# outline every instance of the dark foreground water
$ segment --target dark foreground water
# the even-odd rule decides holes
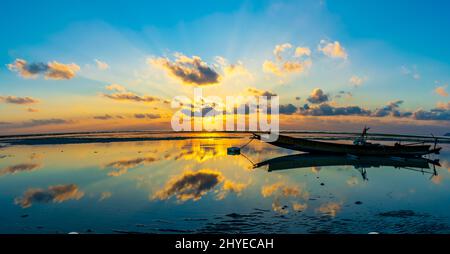
[[[280,158],[297,153],[268,145],[255,140],[243,150],[244,156],[227,156],[226,147],[244,145],[248,140],[248,135],[220,135],[204,134],[169,140],[160,139],[128,142],[7,146],[0,149],[0,233],[66,233],[75,231],[81,233],[347,233],[450,233],[450,147],[445,144],[443,152],[439,157],[441,166],[436,166],[436,176],[432,164],[422,160],[374,159],[359,161],[351,158],[302,155]],[[263,162],[273,158],[279,158],[267,164]],[[255,163],[261,163],[259,168],[253,168]]]

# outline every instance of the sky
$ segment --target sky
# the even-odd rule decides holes
[[[99,1],[49,1],[21,3],[5,0],[0,11],[0,28],[5,36],[0,42],[0,134],[93,131],[139,130],[171,130],[170,120],[179,109],[170,107],[172,99],[177,96],[193,97],[194,88],[203,88],[203,96],[278,95],[280,102],[280,128],[286,130],[307,130],[358,131],[367,124],[376,132],[444,135],[450,130],[450,105],[448,95],[450,75],[449,19],[450,2],[446,1],[379,1],[333,0],[283,1],[268,0],[252,1]],[[194,110],[201,109],[212,105],[194,105]]]

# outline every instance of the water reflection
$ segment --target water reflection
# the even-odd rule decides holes
[[[220,184],[222,184],[221,189],[214,191],[217,195],[217,199],[224,199],[228,191],[238,194],[240,194],[247,184],[233,182],[225,178],[220,171],[207,169],[202,169],[197,171],[184,171],[180,176],[175,176],[168,181],[162,189],[158,191],[153,195],[152,199],[166,200],[175,195],[178,201],[184,201],[191,200],[196,201]]]
[[[440,233],[449,233],[450,215],[450,191],[449,172],[450,147],[445,147],[440,157],[442,167],[435,160],[387,158],[354,158],[343,156],[333,156],[298,154],[259,142],[253,142],[242,151],[246,156],[227,156],[226,147],[243,145],[249,140],[236,134],[236,138],[216,138],[157,140],[132,142],[15,146],[1,148],[0,154],[9,155],[0,159],[0,206],[0,233],[65,233],[70,231],[104,233],[199,233],[203,232],[222,233],[363,233],[374,231],[392,233],[404,232],[413,233],[425,232]],[[370,181],[361,180],[367,178],[369,173]],[[422,174],[431,176],[431,181]]]
[[[267,167],[268,171],[273,171],[300,168],[312,168],[315,173],[319,171],[321,167],[340,166],[352,166],[360,172],[364,180],[368,180],[366,168],[376,167],[374,168],[386,167],[400,168],[420,172],[424,174],[430,174],[433,179],[441,179],[438,175],[435,166],[441,166],[438,159],[432,160],[424,158],[411,158],[389,157],[380,157],[368,156],[356,157],[341,155],[329,155],[311,154],[305,153],[278,157],[254,164],[253,168]],[[350,185],[355,182],[355,180],[351,180]]]
[[[40,164],[32,163],[23,163],[15,165],[9,166],[8,166],[0,170],[0,176],[6,175],[9,174],[14,174],[22,172],[27,172],[36,170],[40,168],[41,166]]]
[[[46,189],[42,189],[38,188],[37,189],[31,188],[26,191],[23,196],[15,199],[15,203],[19,205],[23,208],[27,208],[31,207],[33,203],[47,203],[51,202],[60,203],[72,199],[78,200],[84,196],[84,193],[78,189],[78,186],[74,184],[67,184],[65,185],[60,185],[50,186]]]
[[[151,163],[155,161],[156,161],[156,159],[152,157],[148,157],[150,158],[141,158],[129,159],[114,161],[109,163],[104,166],[104,168],[111,168],[115,169],[115,170],[108,173],[109,176],[119,176],[124,174],[128,172],[129,169],[135,168],[141,165],[143,165]]]

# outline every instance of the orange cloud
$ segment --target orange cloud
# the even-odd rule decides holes
[[[8,69],[12,71],[18,72],[21,77],[26,78],[36,78],[39,74],[43,74],[46,79],[54,79],[58,80],[67,79],[71,79],[75,77],[76,73],[80,70],[79,66],[73,63],[69,64],[65,64],[54,61],[47,63],[40,62],[30,63],[23,59],[16,59],[15,62],[7,65]]]
[[[123,86],[119,84],[111,84],[105,87],[107,90],[121,92],[126,92],[126,88]]]
[[[105,62],[101,61],[97,59],[94,59],[94,60],[96,64],[98,69],[102,70],[106,70],[109,69],[109,65]]]
[[[300,47],[296,48],[294,53],[287,56],[290,60],[282,56],[282,53],[287,50],[292,48],[292,45],[288,43],[283,43],[285,44],[276,45],[273,51],[275,57],[275,61],[267,60],[264,61],[262,66],[264,72],[274,74],[278,76],[282,76],[289,73],[302,73],[312,66],[312,62],[310,58],[302,59],[297,58],[304,57],[309,57],[311,53],[309,48],[304,48]],[[295,56],[297,59],[293,59]]]
[[[115,100],[120,101],[124,101],[143,102],[148,102],[146,103],[155,102],[161,101],[163,100],[159,98],[154,96],[142,96],[135,94],[131,92],[124,92],[124,93],[104,94],[103,95],[104,97]]]
[[[211,67],[198,56],[188,57],[180,53],[175,54],[176,59],[172,62],[170,59],[161,57],[157,58],[149,58],[148,63],[156,67],[162,68],[164,70],[172,77],[180,81],[184,84],[190,85],[194,85],[198,86],[216,84],[220,82],[221,76]]]
[[[337,41],[333,42],[328,42],[324,40],[322,40],[319,45],[318,48],[318,50],[322,52],[325,55],[329,57],[336,58],[348,59],[348,55],[345,49],[341,46],[340,42]]]
[[[25,97],[7,96],[0,96],[0,102],[2,102],[12,104],[18,104],[23,105],[34,104],[39,102],[39,100],[29,97]]]
[[[437,88],[433,91],[437,94],[443,97],[448,97],[448,92],[446,91],[447,85],[442,86],[436,87]]]

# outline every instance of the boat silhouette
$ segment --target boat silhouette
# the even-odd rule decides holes
[[[352,166],[360,172],[365,180],[367,180],[366,169],[371,168],[387,167],[400,168],[421,172],[425,174],[438,175],[435,166],[440,166],[439,160],[434,160],[418,157],[402,157],[370,156],[356,156],[340,155],[318,154],[305,153],[305,154],[288,155],[274,158],[254,164],[253,163],[253,168],[260,168],[266,166],[269,172],[274,171],[316,167],[339,166]]]
[[[267,143],[276,146],[292,150],[310,153],[335,154],[339,154],[359,156],[388,156],[411,157],[420,157],[429,154],[439,154],[441,147],[437,147],[437,139],[435,138],[434,146],[429,145],[422,142],[406,144],[401,144],[398,142],[393,145],[387,145],[368,142],[367,132],[370,128],[364,128],[362,134],[354,140],[353,144],[345,144],[319,141],[311,139],[292,137],[284,135],[278,135],[278,139]],[[262,140],[261,135],[254,133],[252,139]]]

